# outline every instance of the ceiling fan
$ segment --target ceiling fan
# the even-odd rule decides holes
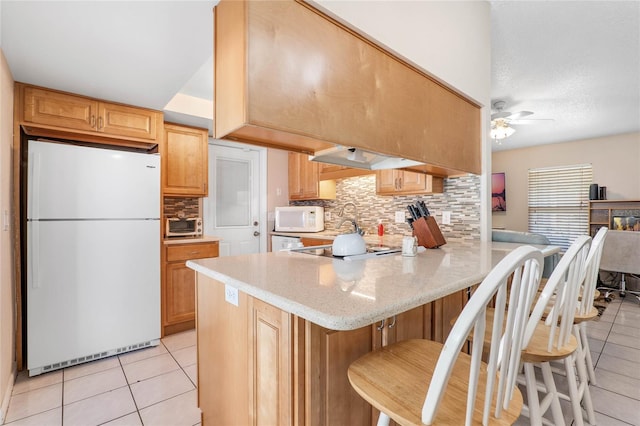
[[[512,113],[513,112],[504,111],[504,107],[506,106],[506,101],[498,100],[492,104],[493,108],[496,112],[491,115],[491,138],[497,140],[503,139],[510,136],[517,130],[509,125],[530,124],[540,121],[553,121],[553,119],[523,119],[535,113],[528,111],[520,111]]]

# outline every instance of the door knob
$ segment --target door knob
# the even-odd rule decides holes
[[[254,231],[253,235],[255,236],[259,236],[260,234],[260,232],[258,231]]]

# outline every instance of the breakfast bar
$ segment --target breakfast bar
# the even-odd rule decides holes
[[[450,320],[460,313],[472,290],[502,258],[521,244],[471,241],[467,242],[450,242],[440,248],[421,252],[414,256],[391,255],[351,261],[288,251],[194,260],[186,264],[197,272],[198,394],[203,424],[309,424],[331,424],[370,425],[377,413],[351,389],[345,372],[351,362],[371,350],[403,339],[420,338],[444,341],[450,329]],[[538,246],[546,256],[558,252],[560,248],[553,246]]]

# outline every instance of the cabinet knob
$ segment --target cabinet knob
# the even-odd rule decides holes
[[[388,328],[393,328],[395,326],[396,322],[396,315],[394,315],[391,322],[388,326]]]
[[[382,331],[384,329],[385,323],[385,319],[384,319],[382,320],[381,321],[381,322],[379,326],[377,326],[377,330],[380,331]]]

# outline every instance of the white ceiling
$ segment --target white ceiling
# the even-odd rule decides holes
[[[189,111],[177,112],[164,108],[177,93],[212,101],[212,9],[218,0],[178,1],[125,1],[121,2],[89,1],[20,1],[2,0],[0,4],[0,42],[15,80],[85,95],[165,111],[166,120],[211,128],[211,120]],[[516,133],[499,144],[493,142],[493,151],[640,131],[640,0],[627,1],[492,1],[492,100],[505,100],[507,111],[529,110],[535,114],[527,118],[553,118],[552,122],[516,126]]]

